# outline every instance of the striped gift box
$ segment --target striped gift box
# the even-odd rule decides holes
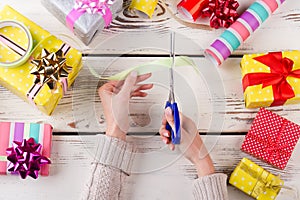
[[[35,142],[41,144],[42,146],[41,154],[46,157],[50,158],[52,139],[52,126],[48,124],[27,123],[11,122],[0,122],[0,174],[8,174],[7,167],[8,163],[6,157],[7,157],[6,152],[7,148],[12,146],[13,141],[17,141],[21,142],[25,139],[34,138]],[[40,175],[45,176],[49,176],[49,165],[41,165]]]

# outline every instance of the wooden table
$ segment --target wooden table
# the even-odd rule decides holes
[[[4,88],[0,86],[0,121],[19,121],[52,123],[54,130],[51,172],[50,177],[41,177],[37,180],[28,179],[23,180],[15,176],[1,176],[0,184],[2,189],[0,195],[0,199],[79,199],[85,181],[87,177],[95,146],[95,134],[105,132],[105,121],[99,99],[96,93],[98,82],[97,75],[111,75],[126,68],[157,59],[168,56],[168,46],[169,30],[177,31],[176,54],[191,56],[199,67],[201,73],[196,75],[189,69],[177,69],[176,78],[177,82],[176,89],[177,98],[183,112],[195,120],[205,143],[210,150],[217,171],[230,174],[241,158],[248,157],[275,174],[281,174],[287,185],[291,185],[300,189],[300,184],[296,181],[300,177],[299,144],[284,171],[278,170],[240,151],[241,144],[256,114],[259,109],[246,109],[244,105],[239,64],[243,54],[248,53],[300,49],[300,1],[289,0],[248,40],[219,68],[215,68],[208,64],[203,57],[203,50],[223,31],[176,21],[173,17],[178,15],[174,6],[177,2],[170,0],[167,4],[168,10],[161,0],[153,18],[149,19],[138,17],[126,11],[130,2],[124,2],[125,9],[112,23],[110,28],[98,33],[93,41],[89,46],[85,46],[74,37],[75,41],[71,40],[72,35],[70,31],[45,9],[38,0],[23,1],[13,0],[1,0],[0,9],[7,3],[47,30],[83,50],[85,63],[73,87],[60,102],[55,111],[50,117],[39,112]],[[129,140],[136,143],[141,154],[135,161],[133,166],[135,173],[127,178],[121,194],[122,199],[192,199],[192,183],[197,174],[194,168],[185,158],[179,156],[178,152],[171,152],[166,149],[157,134],[160,123],[163,105],[167,97],[167,76],[163,73],[155,73],[150,82],[155,83],[155,87],[146,99],[132,99],[130,110],[132,119]],[[269,108],[274,112],[300,124],[300,104]],[[230,185],[228,187],[230,200],[252,199]],[[254,0],[241,1],[240,11],[245,10]],[[282,191],[277,199],[286,199],[287,192]]]

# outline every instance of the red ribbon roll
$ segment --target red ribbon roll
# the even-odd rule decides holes
[[[200,17],[202,10],[207,6],[209,1],[207,0],[182,0],[177,6],[178,10],[183,14],[189,18],[194,20],[194,21],[199,17]]]
[[[242,81],[243,85],[244,92],[248,86],[252,86],[262,84],[262,89],[268,86],[272,86],[273,92],[274,100],[271,106],[277,106],[282,105],[289,99],[295,97],[295,94],[291,85],[287,81],[287,77],[291,77],[300,78],[300,69],[293,70],[294,61],[286,57],[282,58],[282,52],[274,52],[261,56],[253,58],[259,62],[269,67],[271,71],[270,73],[264,72],[253,73],[249,73],[244,76]]]

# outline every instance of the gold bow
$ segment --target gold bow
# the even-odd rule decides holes
[[[58,81],[62,78],[67,78],[71,67],[66,65],[66,59],[63,54],[63,52],[60,48],[58,51],[50,53],[46,49],[42,49],[42,53],[41,54],[38,58],[31,61],[31,63],[35,65],[33,69],[32,69],[30,73],[36,76],[35,84],[40,83],[41,85],[46,84],[48,85],[51,90],[56,90]]]

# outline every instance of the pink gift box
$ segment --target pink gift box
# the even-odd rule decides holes
[[[241,150],[267,162],[280,169],[284,169],[286,166],[298,141],[300,134],[300,126],[274,113],[263,108],[261,108],[254,120],[248,133],[245,137],[245,139],[242,145]]]
[[[42,145],[41,155],[46,156],[44,157],[50,158],[52,141],[52,126],[48,124],[25,123],[11,122],[0,122],[0,174],[8,174],[7,167],[7,163],[8,163],[6,159],[7,155],[6,153],[6,149],[12,146],[13,141],[21,142],[25,139],[34,138],[35,142]],[[45,176],[49,176],[49,165],[41,165],[40,175]]]

